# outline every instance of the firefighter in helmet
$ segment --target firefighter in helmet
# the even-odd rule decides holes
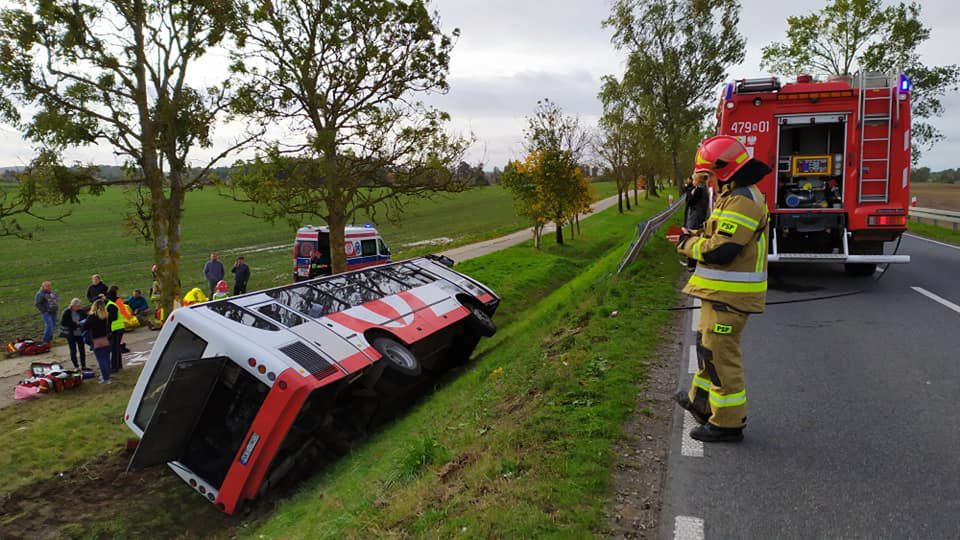
[[[718,195],[711,214],[702,230],[696,231],[684,229],[677,246],[677,252],[697,261],[696,269],[682,292],[701,299],[701,315],[696,337],[699,368],[693,379],[689,392],[679,391],[675,398],[679,405],[691,413],[700,425],[689,433],[693,438],[705,442],[734,442],[742,440],[746,417],[746,399],[740,344],[740,339],[749,314],[763,312],[767,286],[767,257],[768,213],[764,195],[755,184],[772,171],[770,167],[758,160],[751,158],[743,144],[732,136],[716,136],[703,141],[697,151],[694,171],[715,186]]]

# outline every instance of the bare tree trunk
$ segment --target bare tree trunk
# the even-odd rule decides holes
[[[554,221],[555,225],[555,238],[558,245],[564,245],[563,228],[563,220],[558,217]]]
[[[582,235],[582,232],[580,224],[579,216],[580,214],[578,213],[575,218],[576,222],[577,232],[578,234]]]
[[[636,180],[633,181],[634,193],[634,203],[635,205],[639,205],[639,189],[638,184]]]
[[[623,191],[621,190],[619,184],[618,186],[618,210],[620,214],[624,214],[623,201]],[[629,206],[629,197],[628,195],[627,202]]]
[[[538,224],[535,224],[533,229],[534,235],[534,246],[536,249],[540,249],[541,244],[542,226]]]
[[[345,246],[345,235],[346,217],[342,209],[337,204],[327,203],[328,210],[327,223],[330,233],[330,256],[332,273],[336,274],[346,271],[347,266]]]

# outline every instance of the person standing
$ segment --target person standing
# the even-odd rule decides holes
[[[755,184],[772,171],[768,165],[750,157],[744,145],[732,136],[715,136],[702,142],[696,154],[695,173],[706,173],[709,182],[718,184],[715,207],[703,230],[698,232],[684,228],[676,251],[695,260],[698,266],[682,292],[702,300],[700,322],[697,332],[698,369],[688,392],[680,391],[674,396],[677,403],[692,414],[700,425],[689,432],[692,438],[705,442],[737,442],[742,440],[746,419],[746,397],[740,339],[749,315],[764,312],[767,285],[767,245],[768,211],[765,197]]]
[[[109,314],[105,300],[101,298],[94,301],[88,314],[85,325],[90,335],[94,352],[100,371],[100,384],[110,384],[111,362],[111,344],[109,336],[110,332]]]
[[[233,290],[233,295],[245,294],[247,291],[247,284],[250,277],[250,269],[243,256],[238,256],[231,271],[234,275],[235,283]]]
[[[110,365],[110,369],[113,373],[122,369],[122,340],[124,332],[124,324],[119,307],[115,302],[119,294],[119,287],[115,285],[109,287],[106,297],[106,310],[108,315],[107,320],[109,323],[109,338],[110,348],[109,353]]]
[[[697,173],[690,177],[684,185],[685,201],[684,227],[691,231],[700,231],[703,227],[707,219],[709,212],[710,197],[709,196],[705,173]],[[692,272],[696,266],[696,261],[691,258],[687,258],[687,264],[688,270]]]
[[[70,302],[69,307],[63,311],[60,321],[61,333],[67,340],[72,364],[76,368],[86,368],[85,357],[85,352],[82,334],[83,329],[82,324],[84,317],[81,311],[81,300],[78,298],[73,298]]]
[[[203,269],[204,276],[209,285],[209,295],[212,296],[215,291],[217,283],[225,277],[225,270],[223,264],[218,259],[219,255],[217,252],[213,252]]]
[[[91,275],[91,284],[88,288],[86,294],[87,300],[92,303],[101,295],[105,295],[109,289],[102,281],[102,277],[98,274]]]
[[[58,294],[52,290],[52,283],[49,281],[44,281],[35,295],[35,307],[40,313],[44,327],[43,336],[43,342],[48,344],[52,341],[53,337],[54,328],[57,322],[58,304]]]

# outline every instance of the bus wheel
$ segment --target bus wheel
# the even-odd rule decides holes
[[[470,315],[467,320],[466,324],[471,333],[483,337],[490,337],[494,335],[497,329],[495,324],[483,309],[474,304],[468,304],[464,306],[470,311]]]
[[[372,345],[382,356],[387,365],[387,369],[384,374],[388,371],[396,372],[409,377],[415,377],[421,375],[421,367],[420,363],[414,355],[407,347],[391,338],[385,337],[379,337],[373,340]]]
[[[876,270],[876,263],[845,263],[845,273],[851,276],[855,276],[864,277],[873,275]]]

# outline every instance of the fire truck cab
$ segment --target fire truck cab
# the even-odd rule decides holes
[[[798,76],[797,81],[781,85],[777,78],[743,79],[724,86],[717,114],[719,134],[736,136],[746,146],[750,155],[770,165],[776,171],[757,185],[765,193],[771,217],[769,262],[843,262],[849,274],[872,275],[878,263],[908,263],[909,255],[884,255],[884,243],[898,239],[906,230],[909,201],[910,159],[910,81],[906,76],[862,73],[855,77],[836,77],[820,82],[807,75]]]

